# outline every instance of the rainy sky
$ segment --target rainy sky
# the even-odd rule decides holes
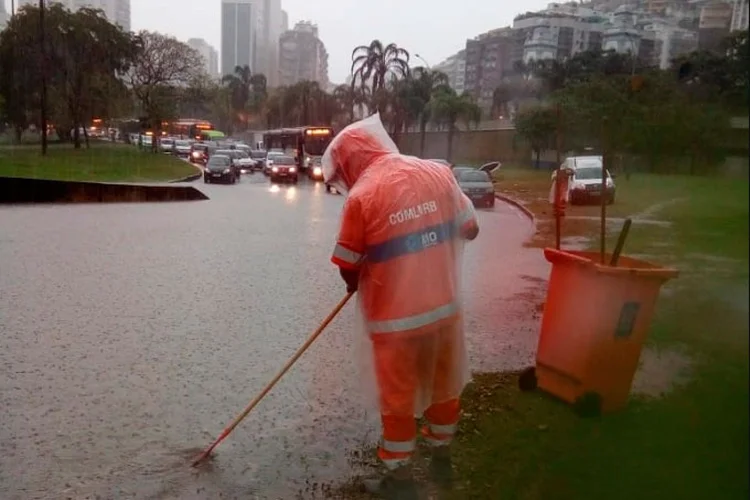
[[[367,44],[376,37],[385,43],[394,42],[413,53],[419,53],[431,66],[436,64],[465,46],[465,40],[488,30],[511,24],[514,16],[520,13],[544,8],[551,0],[282,0],[282,7],[289,15],[290,28],[299,20],[309,20],[318,24],[320,35],[329,53],[329,77],[333,83],[342,83],[349,73],[352,49],[358,45]],[[216,48],[220,48],[220,0],[131,0],[131,21],[133,30],[148,29],[171,34],[184,41],[191,37],[204,38]],[[11,0],[5,0],[9,13]]]

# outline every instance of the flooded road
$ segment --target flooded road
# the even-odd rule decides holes
[[[200,202],[152,204],[50,205],[0,208],[0,475],[0,499],[123,498],[186,499],[231,498],[292,498],[309,483],[341,480],[349,474],[346,452],[378,439],[378,416],[363,409],[357,378],[354,308],[351,303],[281,382],[218,449],[215,459],[199,473],[188,466],[193,453],[213,440],[271,378],[346,292],[329,258],[335,239],[343,197],[326,194],[321,184],[272,187],[261,174],[253,174],[234,186],[195,184],[212,199]],[[516,210],[499,202],[494,211],[480,211],[480,237],[466,248],[467,333],[473,370],[499,370],[529,365],[536,340],[538,322],[530,313],[531,295],[548,272],[540,252],[521,248],[531,224]]]

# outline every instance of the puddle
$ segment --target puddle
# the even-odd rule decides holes
[[[632,393],[648,398],[660,398],[665,396],[675,389],[688,382],[692,371],[693,361],[684,350],[672,348],[659,349],[651,347],[645,347],[641,354],[639,366],[634,378],[632,386]]]

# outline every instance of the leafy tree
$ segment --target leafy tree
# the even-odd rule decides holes
[[[437,123],[446,126],[448,130],[446,159],[450,161],[452,156],[452,145],[458,121],[463,121],[468,125],[473,122],[478,123],[481,118],[481,109],[467,92],[459,95],[449,87],[442,87],[434,94],[434,98],[430,105],[432,119]]]
[[[558,125],[557,112],[548,106],[536,106],[518,114],[515,119],[515,123],[516,133],[521,137],[528,142],[536,156],[535,165],[539,169],[541,152],[553,147],[554,140]]]
[[[173,117],[177,109],[178,95],[175,89],[187,87],[203,73],[199,55],[194,49],[172,37],[153,32],[141,31],[137,36],[139,51],[132,68],[125,74],[125,78],[140,106],[142,112],[152,126],[155,137],[160,135],[162,121]],[[156,141],[152,141],[153,152],[157,151]]]
[[[355,109],[359,106],[366,105],[369,101],[369,95],[367,87],[354,87],[350,85],[343,84],[338,86],[334,89],[333,96],[336,99],[341,110],[346,113],[347,124],[353,122],[355,118]]]

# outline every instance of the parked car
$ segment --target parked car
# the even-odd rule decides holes
[[[270,178],[271,182],[286,181],[296,183],[298,182],[298,173],[296,163],[294,157],[290,156],[276,156],[274,158],[270,173]]]
[[[280,157],[285,156],[283,152],[278,150],[270,150],[267,154],[265,165],[264,174],[266,175],[270,175],[273,164],[276,159]]]
[[[451,169],[453,174],[456,179],[458,179],[460,173],[467,171],[473,171],[477,170],[473,167],[467,166],[453,166]]]
[[[323,181],[323,177],[322,164],[321,157],[312,157],[310,164],[307,169],[307,174],[309,179],[315,181]]]
[[[214,154],[209,158],[204,171],[204,182],[206,183],[223,182],[233,184],[237,182],[239,177],[236,169],[232,167],[232,162],[230,157],[222,154]]]
[[[254,160],[253,166],[254,171],[262,171],[265,169],[267,152],[264,150],[250,150],[250,158]]]
[[[459,171],[456,175],[457,181],[463,193],[476,205],[491,208],[495,206],[495,199],[494,186],[488,172],[473,169]]]
[[[566,158],[561,167],[571,173],[568,185],[568,198],[571,204],[583,204],[598,201],[605,195],[607,204],[612,204],[615,200],[616,188],[613,177],[608,170],[606,174],[605,189],[602,194],[602,178],[603,160],[601,156],[576,156]],[[556,177],[557,169],[552,174],[553,184]]]

